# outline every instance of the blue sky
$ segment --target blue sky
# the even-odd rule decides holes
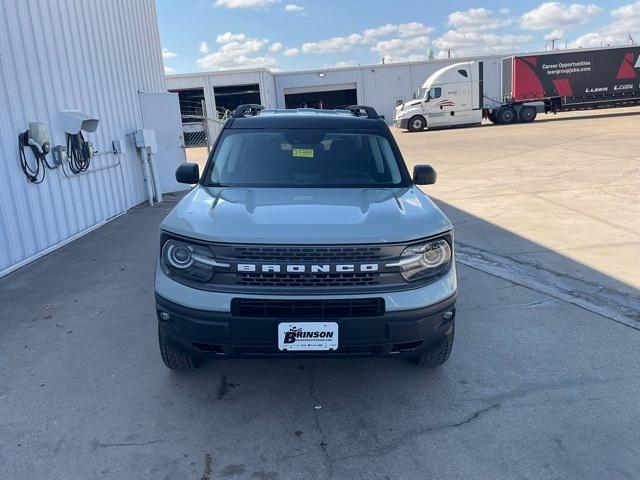
[[[288,71],[376,63],[426,59],[431,54],[436,58],[446,56],[450,50],[453,57],[477,54],[533,51],[545,49],[553,37],[557,46],[586,47],[629,43],[629,34],[636,44],[640,44],[640,0],[614,0],[579,3],[523,0],[516,2],[486,0],[475,2],[455,0],[440,2],[413,0],[290,0],[157,0],[158,14],[166,73],[183,73],[261,67]]]

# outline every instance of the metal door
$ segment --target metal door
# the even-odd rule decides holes
[[[150,93],[140,92],[139,95],[144,128],[154,130],[156,138],[158,150],[155,156],[155,165],[158,173],[159,181],[162,192],[169,192],[183,190],[189,187],[178,183],[175,179],[175,172],[178,166],[186,161],[182,122],[178,97],[178,93]]]

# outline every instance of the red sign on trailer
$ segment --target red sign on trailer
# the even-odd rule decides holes
[[[503,59],[503,94],[506,101],[528,101],[543,100],[560,96],[564,104],[591,103],[595,101],[624,99],[640,97],[640,47],[636,46],[625,47],[578,51],[548,53],[532,56],[514,56]]]

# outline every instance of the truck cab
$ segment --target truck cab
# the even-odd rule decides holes
[[[435,72],[423,84],[416,99],[402,104],[396,107],[394,122],[396,127],[413,131],[454,127],[466,125],[479,125],[482,120],[482,65],[478,62],[463,62],[448,66]]]

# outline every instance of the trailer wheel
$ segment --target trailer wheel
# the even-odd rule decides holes
[[[511,107],[507,106],[508,107],[501,107],[497,114],[498,123],[503,124],[510,124],[516,122],[517,115],[515,109]]]
[[[410,119],[408,123],[408,127],[409,131],[414,132],[421,131],[425,129],[426,123],[425,118],[420,115],[415,115]]]
[[[525,123],[529,123],[535,120],[535,119],[537,115],[537,109],[531,106],[523,106],[520,111],[519,114],[519,118],[520,122]]]

